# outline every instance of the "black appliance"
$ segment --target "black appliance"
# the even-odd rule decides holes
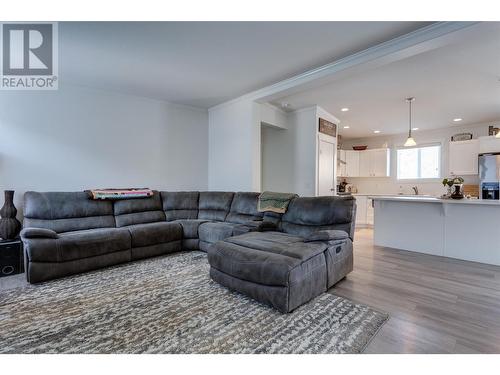
[[[481,188],[481,199],[499,200],[500,198],[500,187],[498,182],[494,183],[483,182]]]
[[[20,240],[2,240],[0,243],[0,277],[13,275],[18,274],[24,272],[23,257],[22,244]]]

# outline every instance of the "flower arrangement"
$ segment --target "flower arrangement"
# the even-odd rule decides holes
[[[444,178],[442,181],[443,186],[447,187],[447,194],[443,195],[443,198],[452,198],[463,197],[463,194],[461,193],[463,182],[464,184],[464,179],[458,176],[456,177]],[[455,192],[452,192],[452,187],[455,186]]]
[[[450,188],[454,185],[460,185],[464,183],[464,179],[461,177],[451,177],[449,178],[444,178],[442,182],[443,186],[447,186]]]

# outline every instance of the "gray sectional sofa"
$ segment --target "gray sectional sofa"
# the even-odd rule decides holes
[[[110,201],[91,201],[85,192],[26,192],[24,199],[24,228],[20,235],[24,244],[27,281],[35,283],[135,260],[186,250],[200,250],[208,252],[211,278],[223,285],[246,294],[285,312],[291,311],[332,286],[352,270],[352,243],[354,231],[355,201],[352,197],[293,198],[285,215],[257,212],[258,192],[155,192],[151,198]]]

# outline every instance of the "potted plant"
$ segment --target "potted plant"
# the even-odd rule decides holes
[[[462,177],[456,176],[457,177],[444,178],[442,182],[443,186],[447,187],[447,194],[443,197],[447,198],[458,199],[462,199],[463,197],[463,186],[464,180]],[[454,187],[454,190],[451,188]]]
[[[443,186],[446,187],[447,187],[447,193],[442,197],[446,198],[450,198],[452,193],[452,187],[454,183],[453,180],[453,178],[444,178],[442,182]]]

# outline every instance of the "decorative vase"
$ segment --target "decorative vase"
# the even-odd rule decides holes
[[[451,195],[451,198],[454,199],[463,199],[464,197],[462,191],[462,184],[455,184],[454,187],[454,191]]]
[[[14,191],[10,190],[5,190],[5,201],[3,206],[0,210],[0,238],[5,239],[12,239],[16,238],[19,233],[21,229],[21,223],[16,219],[17,210],[13,203]]]

